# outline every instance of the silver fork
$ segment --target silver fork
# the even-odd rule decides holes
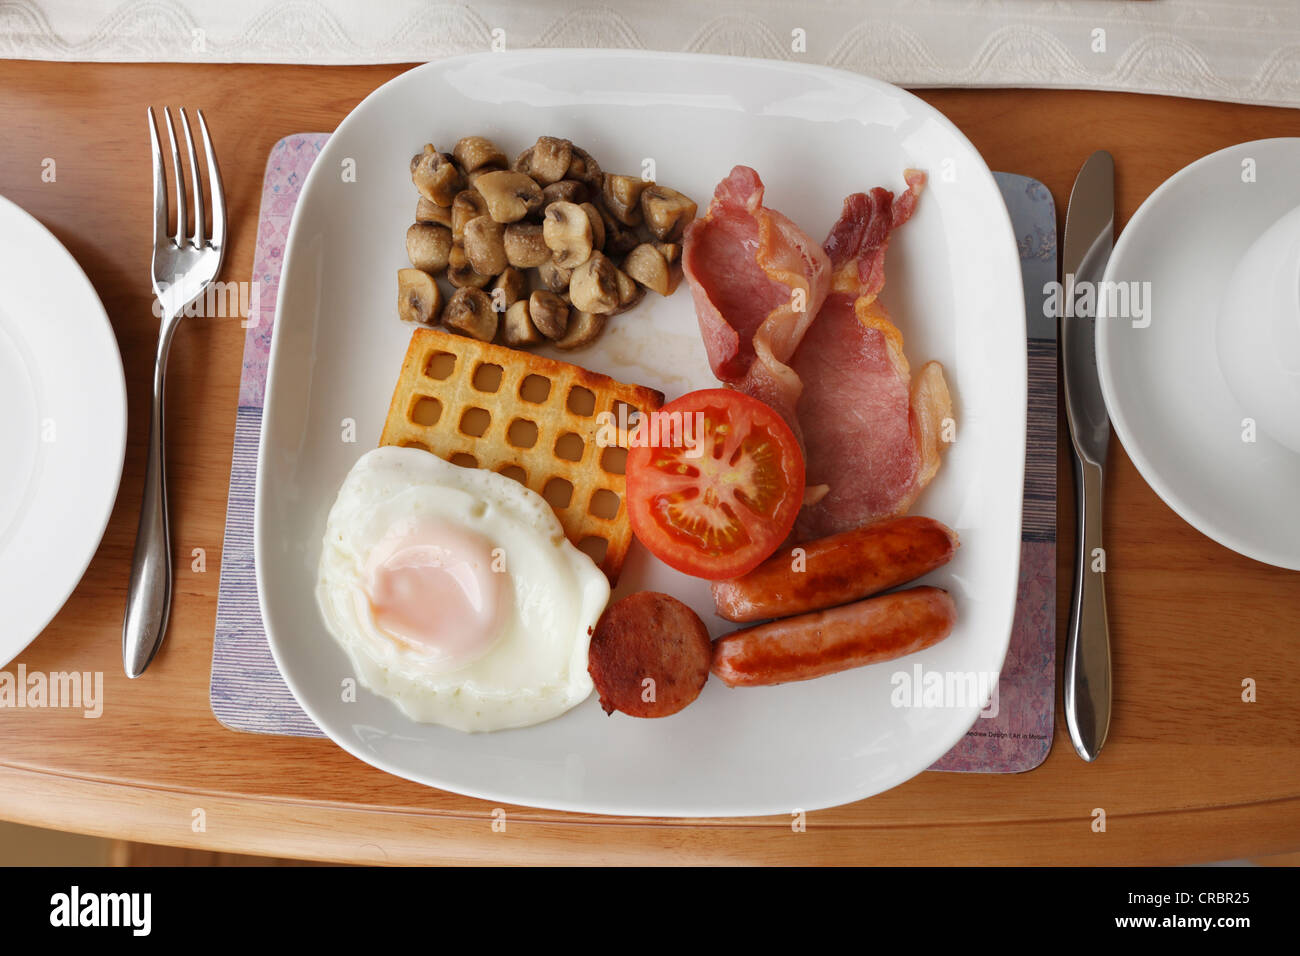
[[[187,237],[186,184],[169,107],[164,109],[176,189],[177,223],[174,236],[168,234],[169,213],[168,192],[154,110],[147,109],[152,153],[154,212],[154,246],[152,260],[152,288],[163,310],[154,373],[146,476],[123,627],[123,664],[129,678],[139,677],[151,662],[164,638],[169,615],[172,587],[172,569],[166,495],[164,405],[166,364],[173,335],[187,308],[203,295],[220,271],[226,247],[226,211],[223,187],[209,133],[201,109],[197,113],[207,163],[212,209],[211,236],[205,236],[205,212],[202,183],[189,121],[183,107],[179,111],[193,181],[194,229]]]

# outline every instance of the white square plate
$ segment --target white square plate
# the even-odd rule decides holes
[[[975,721],[978,707],[907,709],[890,706],[894,671],[997,672],[1008,644],[1017,589],[1026,412],[1026,340],[1020,268],[1008,214],[985,162],[952,124],[921,100],[888,84],[828,69],[745,59],[618,51],[526,51],[451,59],[419,67],[382,86],[344,120],[320,154],[302,190],[286,248],[270,362],[259,462],[255,524],[257,573],[263,618],[278,667],[303,708],[338,745],[380,769],[430,785],[498,802],[595,813],[656,816],[761,815],[822,808],[866,797],[903,782],[941,757]],[[732,690],[713,679],[694,704],[669,719],[641,720],[602,713],[595,696],[557,720],[520,730],[474,735],[412,722],[385,700],[362,690],[345,702],[341,684],[353,673],[319,617],[313,590],[324,522],[339,486],[356,459],[377,442],[411,331],[395,317],[396,270],[407,264],[403,237],[416,207],[408,160],[428,141],[444,150],[469,133],[489,136],[511,156],[543,134],[565,137],[588,149],[607,171],[640,173],[644,159],[654,159],[656,178],[706,205],[715,185],[736,164],[752,165],[767,183],[767,202],[821,240],[847,194],[880,185],[899,190],[909,165],[931,174],[916,215],[891,240],[884,298],[904,336],[913,366],[934,358],[945,363],[955,403],[959,434],[936,480],[913,509],[955,527],[963,544],[955,560],[926,580],[953,592],[960,620],[950,638],[907,660],[783,686]],[[613,322],[596,345],[571,357],[592,369],[676,395],[714,385],[687,288],[666,300],[653,296]],[[696,607],[715,635],[731,628],[714,615],[706,584],[670,572],[635,544],[615,596],[644,588],[669,591]],[[356,421],[356,443],[342,441],[344,419]]]

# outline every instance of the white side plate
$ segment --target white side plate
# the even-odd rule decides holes
[[[1159,496],[1187,522],[1219,543],[1251,558],[1285,568],[1300,569],[1300,457],[1257,429],[1252,442],[1244,420],[1251,415],[1233,397],[1221,373],[1215,349],[1215,318],[1221,296],[1238,261],[1255,239],[1286,211],[1300,204],[1300,138],[1254,141],[1216,152],[1185,167],[1153,192],[1128,222],[1107,265],[1104,281],[1150,284],[1150,313],[1144,318],[1107,317],[1104,296],[1100,303],[1096,340],[1099,377],[1112,424],[1134,465]],[[1254,177],[1242,178],[1247,160]]]
[[[260,450],[255,525],[259,600],[279,669],[305,710],[338,745],[379,768],[429,785],[499,802],[596,813],[666,816],[775,814],[847,803],[899,784],[941,757],[974,722],[978,706],[923,710],[892,707],[890,674],[917,665],[944,672],[997,672],[1008,644],[1017,586],[1025,435],[1026,345],[1021,276],[1009,218],[991,174],[974,148],[944,117],[912,95],[886,84],[827,69],[745,59],[611,51],[533,51],[458,58],[417,67],[375,91],[338,127],[311,170],[294,216],[281,282]],[[416,206],[407,163],[426,141],[445,149],[469,133],[489,136],[512,156],[543,134],[567,137],[589,149],[607,171],[638,173],[653,159],[656,178],[707,205],[714,186],[737,163],[755,167],[768,185],[767,201],[821,240],[836,218],[845,195],[879,185],[902,189],[904,167],[926,168],[932,176],[914,217],[891,241],[885,299],[903,333],[912,363],[938,358],[946,365],[957,408],[958,436],[937,479],[914,509],[956,527],[963,543],[956,560],[928,580],[953,591],[961,620],[950,639],[906,661],[779,687],[731,690],[711,680],[698,701],[670,719],[646,720],[604,715],[594,697],[558,720],[523,730],[472,736],[410,722],[386,701],[362,691],[355,703],[341,700],[348,661],[324,630],[312,597],[322,529],[339,484],[359,455],[376,444],[411,331],[395,318],[395,270],[407,264],[403,238]],[[572,357],[595,370],[662,389],[668,398],[713,385],[687,288],[666,300],[651,295],[634,311],[613,321],[597,345]],[[713,613],[706,585],[669,571],[635,545],[616,596],[646,587],[671,592],[694,606],[717,635],[728,629]],[[357,443],[340,441],[343,419],[356,421]]]
[[[119,351],[103,305],[77,262],[44,226],[12,202],[0,196],[0,411],[0,606],[5,620],[0,627],[0,667],[13,660],[45,627],[72,593],[99,545],[116,497],[125,453],[126,425],[125,385]]]

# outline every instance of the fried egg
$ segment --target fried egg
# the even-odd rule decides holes
[[[328,631],[347,653],[363,686],[395,703],[409,718],[469,732],[522,727],[555,718],[585,700],[594,688],[587,669],[590,636],[610,596],[608,580],[591,559],[568,541],[554,512],[541,496],[509,478],[488,471],[453,465],[421,449],[382,446],[361,457],[343,483],[327,520],[315,594]]]

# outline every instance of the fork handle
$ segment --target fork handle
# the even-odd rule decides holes
[[[172,588],[172,567],[166,490],[164,408],[166,362],[175,323],[164,318],[155,368],[144,491],[130,578],[122,641],[123,663],[127,677],[139,677],[151,662],[163,640],[168,622]]]

